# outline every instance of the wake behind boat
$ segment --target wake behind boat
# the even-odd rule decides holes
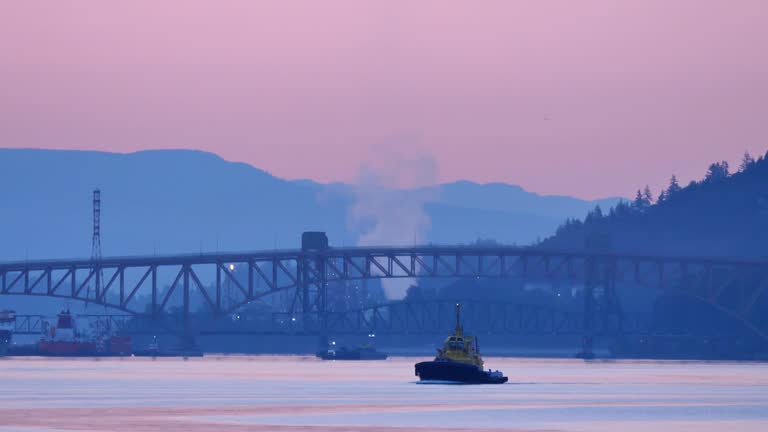
[[[503,384],[509,380],[499,371],[483,370],[484,363],[480,355],[478,342],[477,338],[464,334],[460,321],[460,305],[456,304],[456,327],[454,333],[448,336],[445,341],[442,349],[438,349],[437,355],[433,361],[420,362],[415,365],[415,373],[419,378],[421,382],[448,383],[473,384]]]

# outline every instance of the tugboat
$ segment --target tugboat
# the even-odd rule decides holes
[[[58,313],[57,326],[49,326],[49,337],[41,339],[38,345],[39,354],[46,356],[89,356],[97,354],[97,346],[95,342],[84,340],[76,330],[73,317],[68,310]]]
[[[438,349],[437,355],[433,361],[420,362],[415,365],[415,374],[423,382],[474,384],[503,384],[509,380],[499,371],[483,370],[483,361],[480,355],[478,342],[477,338],[464,334],[460,321],[460,305],[456,303],[456,327],[454,333],[448,336],[445,341],[442,349]]]
[[[12,337],[15,325],[16,318],[15,311],[9,310],[0,310],[0,357],[5,356],[12,342]]]

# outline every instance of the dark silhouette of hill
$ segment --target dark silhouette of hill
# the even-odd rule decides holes
[[[655,202],[650,190],[638,191],[634,201],[621,203],[610,209],[596,208],[582,220],[569,220],[558,229],[555,235],[541,242],[542,247],[569,249],[582,249],[588,244],[600,248],[609,248],[615,251],[638,253],[724,257],[768,257],[768,177],[768,161],[765,157],[753,158],[746,154],[737,172],[730,173],[727,162],[713,163],[706,172],[705,178],[683,187],[679,186],[674,176]]]
[[[582,220],[570,219],[558,229],[556,234],[540,243],[541,247],[563,249],[590,249],[652,255],[680,255],[705,257],[766,258],[768,235],[768,162],[764,156],[756,160],[746,153],[740,167],[732,174],[726,161],[710,164],[703,179],[681,188],[674,176],[655,202],[650,190],[637,191],[634,201],[620,203],[606,211],[596,207]],[[632,289],[631,285],[618,292],[626,308],[636,308],[644,303],[643,298],[652,301],[649,324],[652,335],[622,340],[620,355],[663,358],[721,358],[742,359],[765,358],[767,350],[765,341],[739,318],[727,315],[707,301],[682,293]],[[768,328],[768,297],[762,296],[756,298],[749,317],[751,325],[764,333]],[[730,285],[719,299],[730,304],[737,304],[740,290]]]
[[[377,225],[386,225],[385,234],[405,228],[420,232],[398,232],[397,239],[386,236],[367,236],[368,242],[381,243],[424,241],[436,243],[470,243],[479,238],[493,238],[504,243],[528,244],[551,234],[564,219],[581,217],[597,204],[608,206],[615,204],[618,198],[593,202],[558,196],[541,196],[511,185],[456,182],[424,189],[391,191],[381,187],[361,187],[337,183],[321,184],[306,180],[286,181],[247,164],[229,162],[211,153],[185,150],[144,151],[128,154],[87,151],[64,151],[25,149],[0,149],[0,260],[14,260],[89,256],[91,244],[91,193],[96,186],[102,190],[102,255],[187,253],[298,247],[301,231],[322,230],[327,232],[334,246],[358,244],[362,234],[374,232]],[[368,219],[350,222],[350,208],[372,203],[381,207],[369,209]],[[407,221],[416,216],[413,211],[423,212],[428,224],[408,227]],[[410,202],[410,207],[400,208],[393,203]]]

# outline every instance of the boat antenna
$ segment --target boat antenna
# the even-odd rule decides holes
[[[460,303],[456,303],[456,333],[461,333],[460,316]]]

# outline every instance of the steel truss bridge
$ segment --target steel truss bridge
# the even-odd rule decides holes
[[[331,335],[361,335],[365,334],[386,335],[443,335],[452,328],[456,301],[444,300],[427,300],[423,301],[396,301],[374,305],[355,310],[327,312],[327,332]],[[461,300],[463,322],[477,334],[512,335],[582,335],[583,313],[581,309],[567,308],[558,308],[547,305],[506,301],[472,300]],[[268,314],[268,320],[254,325],[247,323],[235,325],[217,326],[215,322],[196,333],[202,335],[261,335],[265,334],[288,335],[309,335],[289,312],[274,312]],[[97,333],[156,334],[164,332],[158,324],[158,318],[147,315],[115,314],[77,314],[77,322],[86,322]],[[39,335],[47,332],[51,323],[50,318],[42,315],[17,315],[15,334]],[[638,320],[625,320],[624,333],[629,334],[645,334],[648,330],[640,325]],[[161,322],[168,328],[179,328],[178,316],[175,320]]]
[[[385,306],[358,310],[334,310],[328,306],[328,293],[335,284],[356,280],[402,278],[488,278],[517,279],[528,285],[563,286],[579,291],[583,304],[578,316],[579,325],[554,326],[554,331],[576,328],[585,335],[621,333],[626,329],[618,289],[650,289],[659,294],[678,294],[697,298],[742,323],[759,337],[768,342],[768,321],[756,311],[768,286],[768,260],[656,256],[584,251],[565,251],[515,247],[421,246],[416,247],[375,247],[331,248],[320,250],[286,250],[194,255],[112,257],[98,260],[48,260],[0,263],[0,294],[57,297],[102,305],[127,315],[159,317],[175,314],[188,334],[192,326],[191,296],[199,296],[212,316],[225,316],[250,303],[278,293],[290,293],[293,301],[285,316],[297,321],[304,333],[326,334],[331,331],[382,331],[382,325],[392,329],[404,322],[428,322],[426,305]],[[511,306],[490,305],[489,316],[503,315],[502,322],[520,318],[533,309],[516,310]],[[547,310],[562,322],[573,322],[574,315],[560,314]],[[234,297],[225,295],[224,288],[234,290]],[[167,280],[159,279],[158,274],[168,275]]]

